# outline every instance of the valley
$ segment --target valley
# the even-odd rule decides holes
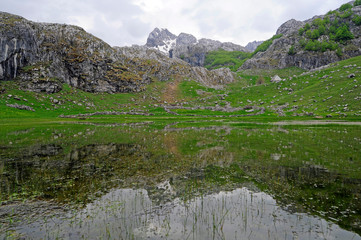
[[[150,33],[145,45],[113,47],[79,27],[65,24],[34,22],[10,13],[0,12],[0,239],[361,239],[361,28],[360,24],[361,2],[357,0],[342,5],[337,9],[304,21],[290,20],[281,25],[270,40],[251,42],[245,47],[232,43],[203,38],[199,39],[188,33],[173,34],[167,29],[157,27]]]

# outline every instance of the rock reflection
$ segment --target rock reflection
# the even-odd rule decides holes
[[[81,238],[92,239],[213,239],[341,239],[361,239],[359,235],[344,230],[332,223],[317,217],[302,213],[292,214],[282,209],[271,196],[263,192],[253,192],[244,187],[228,192],[224,192],[198,197],[188,201],[183,201],[178,198],[173,201],[163,205],[154,205],[145,190],[121,189],[114,190],[88,205],[81,212],[72,214],[60,220],[56,218],[43,222],[36,222],[20,229],[20,236],[28,238],[66,238],[77,239]]]

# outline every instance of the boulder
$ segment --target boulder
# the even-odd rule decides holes
[[[283,80],[277,75],[276,74],[273,78],[272,76],[271,82],[273,82],[277,83]]]

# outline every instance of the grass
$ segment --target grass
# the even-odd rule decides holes
[[[250,58],[251,54],[251,53],[244,52],[238,51],[227,51],[220,49],[220,50],[207,53],[204,64],[207,69],[212,70],[210,69],[215,69],[223,67],[227,67],[231,69],[231,71],[237,71],[243,64],[246,59]]]
[[[181,115],[174,115],[167,113],[163,107],[163,96],[170,82],[154,82],[148,86],[144,92],[136,93],[111,94],[105,93],[88,93],[63,84],[63,90],[54,94],[37,93],[24,91],[19,88],[16,82],[1,82],[0,86],[3,92],[0,96],[0,109],[1,113],[0,124],[17,123],[22,123],[22,119],[31,122],[48,122],[79,121],[79,119],[64,119],[57,116],[107,111],[134,112],[152,114],[152,116],[135,116],[131,115],[109,116],[100,115],[86,118],[87,121],[104,122],[133,122],[159,120],[163,121],[178,120],[185,121],[194,119],[201,120],[202,116],[213,117],[220,120],[221,116],[242,115],[248,112],[242,110],[235,112],[220,112],[209,110],[201,110],[201,108],[220,106],[224,107],[229,104],[235,108],[244,108],[248,106],[254,108],[265,108],[265,112],[259,116],[240,118],[244,121],[278,121],[280,117],[280,107],[283,114],[283,119],[312,119],[316,116],[325,117],[329,115],[336,119],[360,120],[360,101],[361,97],[360,78],[361,56],[350,59],[333,64],[327,68],[307,73],[298,68],[292,68],[276,70],[249,70],[239,71],[237,80],[222,89],[215,89],[206,87],[192,80],[183,81],[178,84],[177,96],[173,104],[194,108],[194,110],[186,109],[170,110]],[[32,107],[35,112],[11,108],[5,105],[15,103]],[[270,81],[274,75],[278,75],[285,80],[278,83]],[[349,78],[349,74],[355,74],[355,78]]]

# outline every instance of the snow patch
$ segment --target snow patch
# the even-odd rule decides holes
[[[164,41],[164,45],[160,46],[157,46],[153,48],[160,51],[162,51],[160,52],[167,54],[168,56],[169,51],[174,48],[175,48],[176,44],[176,39],[171,39],[169,38],[168,40]]]

